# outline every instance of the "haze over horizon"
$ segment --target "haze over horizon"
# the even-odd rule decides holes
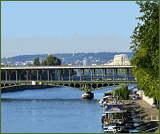
[[[42,1],[37,2],[31,1],[24,2],[3,1],[1,4],[1,29],[2,27],[1,36],[1,57],[11,57],[21,55],[51,54],[60,53],[73,53],[71,52],[80,53],[85,52],[83,53],[114,52],[133,52],[129,49],[131,40],[130,36],[132,35],[134,29],[137,24],[137,20],[135,18],[142,15],[139,11],[138,5],[133,1],[120,2],[116,1],[96,1],[78,2],[74,1],[68,2],[54,1],[50,2]]]

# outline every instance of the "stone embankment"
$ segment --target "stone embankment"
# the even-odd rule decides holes
[[[26,85],[24,86],[18,86],[5,88],[1,89],[1,93],[8,92],[20,91],[24,90],[35,89],[50,88],[54,87],[55,86],[43,85]]]

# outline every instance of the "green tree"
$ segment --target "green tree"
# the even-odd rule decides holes
[[[133,52],[133,56],[130,62],[133,67],[133,75],[136,77],[138,84],[147,96],[150,97],[157,98],[155,99],[159,100],[159,1],[155,1],[151,2],[149,1],[145,2],[141,1],[142,2],[135,2],[141,7],[140,12],[142,12],[145,14],[141,17],[140,17],[135,18],[139,20],[143,23],[137,23],[139,24],[135,27],[132,37],[131,35],[132,40],[131,44],[133,44],[130,48]]]
[[[57,65],[61,65],[61,60],[56,57],[55,57],[51,55],[49,55],[43,62],[42,60],[42,65],[50,65],[48,66]]]
[[[129,99],[130,89],[129,91],[127,86],[122,86],[119,88],[114,89],[114,91],[112,93],[113,96],[115,94],[116,97],[118,95],[121,100],[128,100]],[[114,92],[115,92],[115,93],[114,94]]]
[[[33,66],[39,66],[40,64],[39,57],[38,57],[34,59]]]

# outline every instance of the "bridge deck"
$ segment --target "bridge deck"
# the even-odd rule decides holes
[[[16,70],[21,69],[21,70],[25,69],[23,70],[32,69],[110,69],[114,68],[115,70],[115,68],[119,69],[124,68],[122,69],[129,68],[133,68],[133,66],[130,66],[126,65],[128,66],[120,65],[116,66],[110,65],[112,66],[106,65],[108,66],[104,65],[91,66],[87,65],[89,66],[29,66],[15,67],[1,67],[1,70],[14,70],[18,69]]]

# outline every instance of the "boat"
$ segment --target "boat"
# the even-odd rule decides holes
[[[105,93],[105,94],[101,100],[99,102],[100,106],[104,106],[102,107],[106,106],[106,105],[110,100],[110,102],[114,100],[115,99],[119,99],[116,97],[111,96],[110,92],[109,94]]]
[[[104,133],[116,133],[117,131],[115,126],[110,126],[104,129]]]
[[[127,110],[123,110],[118,108],[113,108],[111,109],[110,109],[107,111],[103,113],[102,114],[103,122],[101,123],[108,124],[114,123],[121,124],[126,124],[127,120]]]
[[[120,133],[121,131],[125,131],[126,130],[124,125],[114,123],[112,124],[105,124],[103,128],[104,128],[104,132],[109,133]]]
[[[123,106],[121,109],[116,107],[116,108],[107,109],[103,114],[102,112],[102,120],[103,128],[104,128],[106,133],[111,131],[111,125],[112,127],[112,128],[116,129],[116,131],[111,133],[115,133],[123,131],[126,131],[126,124],[128,120],[127,115],[127,110],[123,110]],[[107,128],[110,127],[109,129]],[[112,131],[114,131],[113,129]]]
[[[107,102],[109,103],[106,103],[105,107],[103,108],[104,110],[104,112],[110,110],[108,109],[116,108],[120,108],[118,109],[123,110],[123,105],[124,105],[121,101],[117,100],[119,101],[115,100],[115,98],[111,98],[114,100],[109,99],[111,100]]]
[[[103,103],[103,99],[102,98],[99,102],[101,105]]]

